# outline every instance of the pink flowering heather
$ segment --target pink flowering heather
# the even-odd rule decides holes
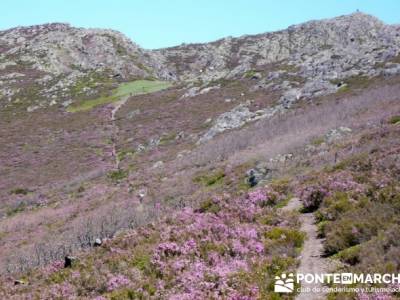
[[[278,196],[278,194],[272,190],[267,187],[263,187],[265,188],[259,188],[255,190],[248,193],[248,198],[251,203],[259,205],[264,206],[268,204],[273,204]]]
[[[251,202],[255,204],[262,203],[266,201],[267,201],[268,198],[265,191],[262,189],[257,189],[257,190],[250,192],[249,191],[248,197]]]
[[[252,263],[263,258],[265,251],[262,232],[267,230],[266,226],[256,222],[257,216],[263,215],[265,203],[271,200],[267,194],[267,189],[260,189],[250,192],[245,198],[232,199],[216,198],[212,201],[222,209],[215,213],[195,211],[188,208],[174,216],[175,222],[164,227],[160,233],[161,241],[155,248],[152,257],[152,263],[162,275],[173,280],[168,284],[173,287],[167,291],[166,299],[196,299],[219,298],[223,297],[227,299],[255,299],[258,291],[254,286],[251,290],[238,291],[230,287],[230,279],[241,272],[250,272]]]
[[[107,283],[107,289],[108,291],[112,291],[119,288],[123,286],[126,286],[130,284],[130,280],[126,277],[123,275],[116,275],[110,277]]]
[[[323,200],[328,194],[328,190],[324,187],[320,185],[312,185],[302,188],[298,189],[296,192],[297,196],[302,200],[304,208],[308,211],[312,211],[318,209]]]
[[[366,293],[362,292],[358,294],[357,295],[357,299],[360,300],[390,300],[395,299],[394,297],[388,294],[384,293]]]
[[[60,270],[64,267],[64,265],[63,261],[56,261],[44,267],[43,268],[44,273],[47,277],[48,276]]]
[[[80,272],[78,271],[75,271],[71,272],[71,277],[72,279],[76,279],[80,278]]]
[[[265,205],[273,194],[266,188],[257,190],[239,198],[232,198],[228,195],[213,198],[212,205],[216,205],[218,209],[208,210],[195,210],[188,208],[177,212],[155,229],[149,226],[127,234],[122,241],[107,244],[99,258],[107,262],[102,269],[95,268],[92,275],[100,282],[105,283],[104,295],[93,299],[102,300],[109,297],[110,293],[124,293],[123,289],[128,287],[140,297],[147,299],[153,297],[157,299],[258,299],[261,293],[251,280],[261,266],[270,262],[266,245],[270,242],[264,233],[272,228],[263,221],[266,214],[272,213],[273,209]],[[86,276],[85,271],[71,270],[63,284],[53,285],[51,298],[73,299],[78,285],[82,285]],[[129,267],[124,274],[116,274],[115,262],[125,262]],[[147,245],[145,249],[141,248],[137,253],[128,245]],[[85,296],[94,297],[90,286],[86,291]],[[141,239],[152,242],[144,244]],[[152,272],[151,276],[146,272]]]
[[[58,298],[71,300],[76,299],[77,299],[75,289],[75,287],[70,284],[71,283],[66,282],[59,284],[55,284],[50,287],[50,298],[53,299],[58,299]]]
[[[347,191],[351,191],[355,193],[361,193],[365,191],[365,187],[362,185],[354,181],[353,177],[350,173],[343,171],[334,174],[328,177],[326,185],[326,188],[330,191],[340,191],[344,192]]]
[[[301,199],[306,210],[311,211],[318,209],[324,198],[330,196],[335,192],[350,192],[356,194],[364,193],[366,190],[365,186],[354,181],[353,177],[350,173],[345,171],[341,171],[324,178],[321,178],[317,183],[303,187],[298,188],[296,192],[297,196]]]

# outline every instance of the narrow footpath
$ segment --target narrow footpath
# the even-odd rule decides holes
[[[119,129],[116,123],[116,115],[120,108],[125,104],[129,97],[127,96],[122,98],[118,101],[114,103],[113,102],[114,107],[111,112],[111,116],[112,128],[113,126],[111,141],[112,139],[112,156],[114,157],[115,163],[115,169],[119,169],[120,161],[118,156],[117,141],[117,140]]]
[[[329,273],[329,263],[327,259],[322,256],[323,252],[323,239],[318,238],[317,233],[317,227],[314,222],[314,215],[311,213],[304,213],[299,216],[301,224],[301,231],[305,232],[307,237],[304,243],[302,252],[300,258],[300,265],[297,271],[299,273],[305,274],[309,273],[314,274]],[[322,292],[317,293],[309,292],[302,292],[296,296],[295,300],[318,300],[326,298],[326,293]],[[292,198],[289,202],[287,206],[283,207],[282,211],[287,211],[299,210],[302,206],[301,201],[297,198]],[[321,291],[324,286],[320,283],[302,283],[302,288],[309,288],[311,291],[317,289]]]

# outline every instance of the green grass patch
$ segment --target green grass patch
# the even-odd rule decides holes
[[[398,116],[394,116],[390,118],[389,123],[392,124],[400,124],[400,115],[396,115]]]
[[[25,188],[16,188],[12,190],[11,189],[10,194],[21,195],[26,195],[31,191]]]
[[[106,295],[108,299],[113,300],[129,300],[140,299],[144,299],[143,293],[135,291],[135,290],[129,288],[125,288],[123,289],[119,289],[110,293]]]
[[[81,103],[67,107],[67,112],[75,112],[86,111],[90,110],[95,107],[103,104],[115,102],[119,100],[123,97],[130,96],[152,93],[158,91],[165,89],[171,86],[170,82],[159,81],[149,80],[135,80],[137,81],[128,82],[120,84],[115,90],[113,90],[111,95],[98,97],[99,98],[82,101]]]
[[[119,161],[121,161],[128,157],[133,156],[135,152],[130,150],[120,150],[119,152],[118,150],[117,157]]]
[[[301,248],[304,242],[306,236],[303,232],[293,229],[277,227],[276,227],[265,233],[265,237],[272,240],[277,241],[281,244],[291,244],[296,248]]]
[[[130,264],[146,274],[147,275],[151,274],[153,270],[152,267],[151,261],[151,257],[148,253],[142,252],[135,254]]]
[[[355,89],[359,89],[366,88],[369,84],[371,79],[366,76],[360,75],[356,75],[358,76],[353,76],[346,78],[342,80],[338,79],[331,80],[330,82],[337,85],[342,84],[338,90],[336,92],[340,94],[347,93]]]
[[[9,217],[21,212],[25,211],[27,207],[26,203],[24,202],[22,202],[17,205],[17,206],[10,208],[7,209],[6,214]]]
[[[294,196],[290,194],[287,197],[277,203],[276,208],[282,208],[286,206],[287,206],[287,205],[292,197]]]
[[[222,182],[225,177],[225,172],[222,170],[217,170],[210,174],[200,175],[196,177],[195,177],[193,181],[197,183],[200,183],[205,186],[213,186],[222,183]]]
[[[311,145],[315,146],[319,146],[323,143],[325,142],[325,138],[322,136],[320,137],[316,137],[311,140]]]
[[[176,139],[177,135],[175,132],[173,132],[162,136],[160,140],[160,145],[164,145],[174,141]]]
[[[220,206],[211,199],[207,199],[209,200],[206,200],[201,203],[199,208],[199,212],[204,213],[206,212],[217,213],[221,210]]]
[[[128,176],[128,172],[124,170],[115,170],[117,171],[113,171],[109,172],[107,176],[114,182],[117,183],[121,181]]]
[[[256,70],[250,70],[246,72],[245,71],[244,78],[253,78],[253,76],[257,76],[258,73],[260,73]]]
[[[360,253],[361,247],[360,245],[356,245],[341,251],[334,256],[336,258],[345,263],[352,265],[354,265],[360,262]]]

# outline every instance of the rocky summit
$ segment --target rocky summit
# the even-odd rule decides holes
[[[275,32],[236,38],[230,37],[206,44],[192,44],[157,50],[144,50],[120,33],[112,30],[74,28],[66,24],[50,24],[27,27],[19,27],[0,32],[0,97],[0,104],[3,108],[14,104],[29,105],[30,109],[65,103],[64,107],[74,101],[76,97],[93,95],[115,82],[143,78],[153,78],[183,82],[193,85],[207,85],[212,81],[250,76],[255,80],[252,89],[277,90],[282,93],[281,103],[284,108],[301,97],[311,97],[334,92],[345,84],[345,79],[355,76],[375,77],[382,74],[395,75],[400,72],[399,64],[390,61],[398,56],[400,44],[400,27],[384,24],[375,17],[361,13],[355,13],[350,15],[319,21],[312,21]],[[269,67],[269,72],[259,72]],[[81,90],[83,84],[87,85]]]
[[[274,292],[275,277],[292,273],[399,273],[400,153],[400,25],[386,25],[373,16],[358,12],[330,19],[306,22],[276,32],[225,38],[205,44],[188,44],[162,49],[145,50],[115,30],[76,28],[61,22],[0,31],[0,299],[167,299],[171,300],[224,299],[248,300],[253,299],[395,299],[397,292],[377,290],[367,294],[361,289],[340,293],[328,291],[312,295],[302,291],[284,295]],[[324,285],[304,283],[304,287],[322,289]],[[399,286],[378,284],[393,289]],[[336,283],[329,287],[340,288]]]

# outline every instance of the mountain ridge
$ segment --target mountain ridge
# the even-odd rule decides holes
[[[3,100],[23,102],[29,97],[20,93],[21,87],[27,85],[32,91],[36,90],[35,98],[47,98],[46,102],[37,99],[36,107],[47,106],[55,101],[52,97],[56,94],[67,103],[75,101],[73,92],[82,80],[89,80],[96,76],[98,86],[88,91],[78,91],[86,97],[121,81],[154,77],[158,79],[188,82],[192,84],[199,80],[205,83],[221,79],[237,78],[254,69],[263,68],[267,65],[282,62],[296,68],[302,65],[308,58],[310,69],[307,76],[322,63],[315,55],[319,51],[336,57],[337,73],[348,67],[348,63],[357,64],[360,56],[365,58],[361,63],[362,67],[372,69],[374,63],[381,63],[398,55],[400,46],[400,26],[386,25],[375,17],[358,12],[352,14],[329,19],[313,21],[291,26],[283,30],[233,38],[223,38],[213,42],[200,44],[191,44],[153,50],[147,50],[134,43],[121,33],[113,30],[76,28],[64,23],[56,23],[26,27],[18,27],[0,32],[0,106],[8,105]],[[7,80],[8,86],[2,87]]]
[[[400,58],[399,27],[384,24],[374,17],[358,13],[320,21],[312,21],[275,32],[156,50],[145,50],[118,32],[100,29],[78,29],[65,24],[42,25],[0,32],[0,299],[11,299],[277,299],[272,286],[276,275],[299,272],[324,273],[328,258],[338,266],[332,273],[344,270],[351,273],[400,270],[399,248],[400,100]],[[344,294],[344,299],[365,299],[364,294]]]

